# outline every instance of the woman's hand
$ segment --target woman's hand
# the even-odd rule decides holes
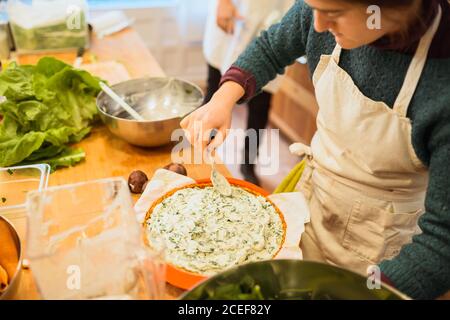
[[[236,103],[245,93],[243,88],[239,84],[229,81],[222,85],[220,89],[215,93],[210,102],[195,111],[181,121],[180,126],[184,129],[186,137],[195,149],[203,151],[207,146],[214,148],[222,144],[226,137],[231,124],[232,116],[232,110]],[[213,129],[217,129],[218,132],[214,140],[209,145],[209,135]]]
[[[227,129],[230,129],[232,114],[231,116],[232,107],[226,105],[212,100],[210,102],[195,111],[183,120],[180,124],[185,131],[185,135],[196,150],[203,150],[208,146],[210,133],[213,129],[217,129],[218,132],[214,140],[211,142],[210,147],[216,147],[223,143],[227,133]]]
[[[219,0],[218,5],[217,12],[217,16],[216,20],[217,24],[225,33],[232,34],[234,33],[235,24],[235,20],[244,19],[239,13],[232,0]]]

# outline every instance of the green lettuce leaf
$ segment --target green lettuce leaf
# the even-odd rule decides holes
[[[85,151],[79,148],[77,149],[72,149],[68,148],[60,154],[59,155],[52,158],[46,160],[46,161],[50,166],[52,171],[53,171],[60,167],[68,167],[73,166],[78,163],[84,160],[86,156]]]
[[[0,167],[36,161],[47,163],[61,163],[72,165],[79,162],[85,156],[82,150],[70,151],[67,145],[81,141],[90,131],[98,116],[95,98],[100,91],[99,80],[85,71],[77,70],[61,61],[48,57],[44,57],[34,66],[29,65],[19,66],[13,63],[0,73],[0,94],[6,98],[0,105]],[[65,165],[56,165],[55,168]],[[73,160],[68,161],[67,157]]]
[[[49,164],[52,172],[53,172],[59,168],[64,167],[69,167],[73,166],[77,164],[85,159],[86,155],[83,149],[79,148],[75,149],[68,147],[63,147],[62,150],[53,150],[49,147],[45,156],[45,163]],[[23,162],[19,165],[27,165],[39,163],[43,162],[39,159],[34,159],[30,156],[29,160]],[[58,153],[53,156],[49,155],[54,151],[58,151]]]
[[[9,139],[5,141],[0,143],[0,166],[5,167],[11,166],[21,162],[26,159],[34,152],[40,149],[44,143],[46,134],[43,132],[29,132],[29,133]]]

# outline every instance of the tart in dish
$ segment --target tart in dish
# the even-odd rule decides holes
[[[281,213],[273,203],[249,184],[245,183],[236,184],[231,181],[233,192],[232,197],[224,197],[214,190],[210,182],[193,184],[172,191],[165,195],[155,202],[148,212],[144,224],[146,231],[146,241],[152,247],[159,249],[163,246],[165,250],[166,261],[177,268],[199,275],[210,276],[234,266],[249,262],[268,260],[274,258],[281,248],[284,241],[286,228],[284,219]]]

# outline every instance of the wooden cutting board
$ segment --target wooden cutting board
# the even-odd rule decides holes
[[[115,61],[106,61],[102,62],[88,64],[82,64],[79,68],[87,71],[92,74],[102,79],[107,81],[111,85],[112,85],[131,79],[130,75],[128,71],[123,64]]]

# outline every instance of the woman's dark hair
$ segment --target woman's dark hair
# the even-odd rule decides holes
[[[345,1],[369,6],[372,5],[376,5],[382,8],[388,9],[407,8],[414,6],[418,6],[419,8],[424,6],[425,2],[431,2],[439,0],[345,0]],[[396,41],[396,40],[401,41],[406,40],[409,36],[408,28],[405,28],[404,31],[397,34],[390,35],[391,40]],[[424,18],[421,14],[420,9],[415,13],[416,17],[416,23],[419,24],[422,28],[426,28],[426,24]]]
[[[407,7],[412,5],[416,3],[417,0],[346,0],[349,2],[359,3],[363,4],[372,5],[377,5],[381,7],[393,8],[398,7]],[[430,0],[426,0],[424,1],[428,1]]]

